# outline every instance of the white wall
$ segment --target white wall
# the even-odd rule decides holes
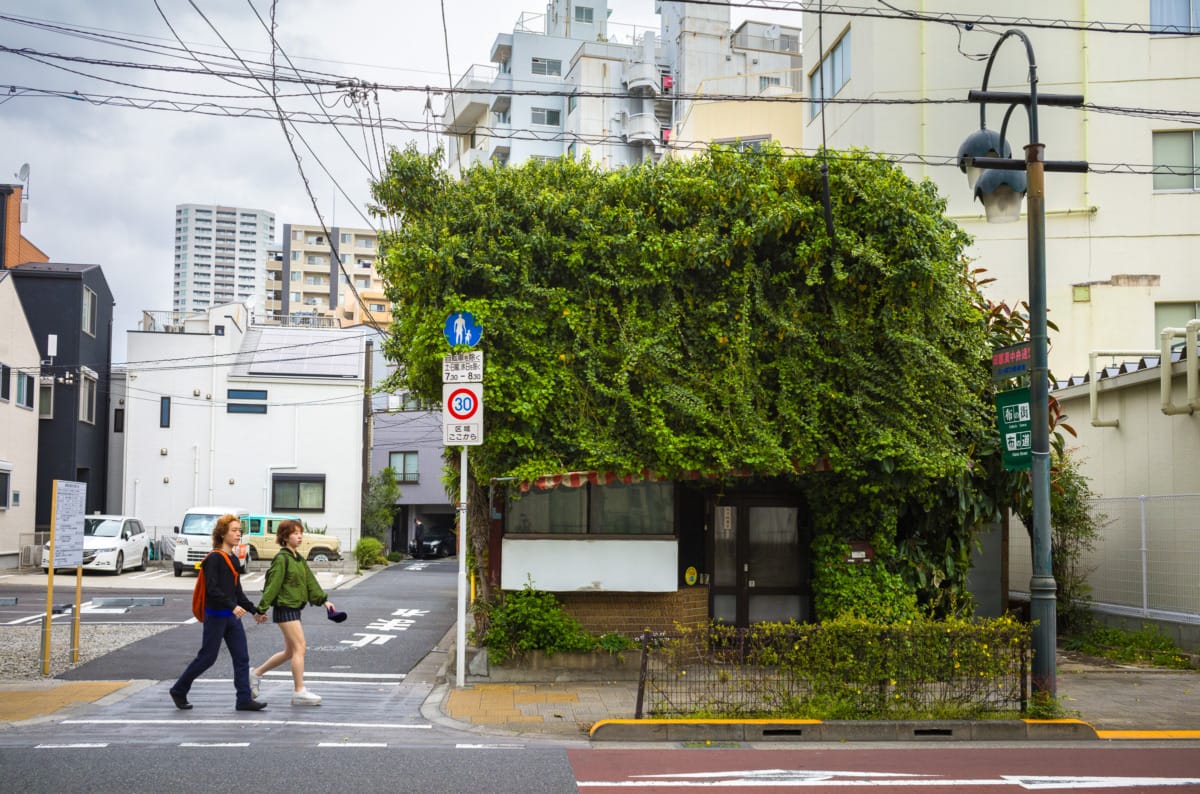
[[[553,592],[588,591],[635,592],[675,592],[678,588],[678,544],[676,540],[655,540],[515,539],[506,536],[501,543],[501,590],[521,590],[531,579],[535,589]]]
[[[362,464],[362,378],[346,379],[275,376],[235,376],[222,362],[232,362],[243,334],[227,322],[225,335],[130,332],[128,345],[130,362],[168,361],[169,365],[129,365],[128,374],[124,500],[126,509],[163,532],[177,525],[188,506],[208,504],[233,504],[255,512],[271,512],[271,479],[274,474],[325,474],[325,511],[302,514],[307,524],[339,535],[347,545],[359,535]],[[268,410],[265,415],[227,413],[227,389],[266,389]],[[172,396],[171,427],[159,427],[160,396]],[[297,348],[295,355],[320,352],[319,345]]]
[[[1198,259],[1200,192],[1155,193],[1151,175],[1047,173],[1045,185],[1049,319],[1061,328],[1051,335],[1050,367],[1059,378],[1086,372],[1089,349],[1153,345],[1153,304],[1157,301],[1200,300],[1200,269]],[[930,158],[930,164],[905,163],[909,176],[932,179],[949,202],[947,213],[977,239],[969,254],[998,281],[986,288],[990,297],[1012,303],[1028,298],[1026,224],[990,225],[982,221],[982,211],[957,166],[933,164],[955,156],[961,141],[979,126],[979,105],[959,103],[942,105],[839,105],[825,109],[825,131],[832,148],[861,146],[898,155],[913,153]],[[1053,30],[1025,29],[1034,49],[1041,93],[1080,93],[1090,104],[1145,108],[1189,109],[1200,105],[1200,38]],[[848,26],[851,33],[851,78],[837,98],[964,100],[969,90],[981,88],[985,63],[962,54],[989,54],[996,41],[992,25],[968,31],[941,23],[826,15],[823,36],[826,51]],[[1042,105],[1039,112],[1039,134],[1047,160],[1085,160],[1102,169],[1108,164],[1152,164],[1152,132],[1191,129],[1173,121]],[[1149,23],[1149,4],[1093,0],[1056,6],[1055,15],[1062,18]],[[988,89],[1028,91],[1026,52],[1018,37],[1009,37],[996,58]],[[1160,284],[1151,288],[1113,286],[1104,302],[1073,304],[1072,285],[1108,281],[1121,274],[1157,274]],[[817,15],[803,14],[805,68],[810,74],[820,61]],[[1018,108],[1010,122],[1008,138],[1017,158],[1030,137],[1025,112]],[[1002,9],[1004,16],[1046,17],[1043,2],[1013,0]],[[978,14],[978,3],[948,0],[937,7],[941,13]],[[806,146],[819,146],[822,133],[819,115],[805,130]],[[1005,107],[987,108],[987,128],[999,130]],[[1126,298],[1110,294],[1128,289]]]
[[[10,475],[10,500],[13,492],[19,495],[19,505],[0,510],[0,568],[16,566],[20,542],[32,543],[32,538],[23,538],[21,534],[34,532],[35,520],[39,421],[37,411],[37,395],[35,391],[33,410],[18,406],[16,378],[20,370],[34,375],[35,390],[39,382],[40,356],[11,276],[0,277],[0,363],[10,367],[8,401],[0,401],[0,467]]]

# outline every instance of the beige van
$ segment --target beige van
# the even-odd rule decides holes
[[[311,534],[300,517],[283,514],[251,514],[242,517],[242,540],[249,545],[250,560],[271,560],[280,549],[276,539],[276,533],[279,523],[289,519],[298,521],[305,529],[302,544],[298,550],[309,562],[326,562],[340,560],[340,541],[335,535]]]

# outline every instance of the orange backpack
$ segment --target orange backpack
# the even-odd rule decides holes
[[[198,572],[197,581],[193,591],[192,612],[197,621],[204,622],[206,598],[206,578],[202,568]],[[238,572],[227,554],[222,550],[214,550],[209,556],[214,553],[219,553],[226,561],[233,573],[236,587],[239,576]]]

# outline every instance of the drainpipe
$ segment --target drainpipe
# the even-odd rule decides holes
[[[1164,328],[1161,333],[1160,342],[1161,367],[1160,380],[1161,410],[1166,415],[1193,414],[1200,406],[1200,363],[1197,359],[1197,339],[1200,332],[1200,319],[1189,320],[1184,328]],[[1185,337],[1184,362],[1187,381],[1187,403],[1179,406],[1174,405],[1171,399],[1172,383],[1172,371],[1170,354],[1171,340],[1181,336]]]
[[[1159,351],[1132,351],[1110,350],[1097,350],[1089,353],[1089,390],[1091,421],[1091,425],[1097,427],[1119,427],[1119,419],[1101,420],[1099,414],[1098,386],[1099,380],[1096,363],[1097,357],[1124,356],[1157,356]]]

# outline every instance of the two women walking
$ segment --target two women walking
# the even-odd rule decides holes
[[[223,641],[233,659],[236,710],[258,711],[267,706],[259,699],[261,679],[270,670],[290,662],[294,687],[292,705],[313,706],[321,704],[321,697],[307,690],[303,679],[306,644],[300,618],[305,604],[322,605],[332,614],[335,609],[302,555],[297,550],[303,541],[303,527],[298,521],[286,520],[279,523],[276,538],[281,548],[273,560],[267,574],[261,600],[257,607],[246,597],[239,580],[242,568],[234,552],[241,538],[241,524],[236,516],[227,514],[217,520],[212,533],[213,551],[202,563],[198,575],[204,577],[206,593],[202,645],[198,654],[168,692],[178,709],[192,709],[187,697],[193,681],[214,664]],[[284,649],[273,655],[257,668],[250,670],[247,642],[241,619],[245,614],[253,614],[257,623],[265,622],[268,607],[272,609],[272,620],[279,626],[284,638]]]

